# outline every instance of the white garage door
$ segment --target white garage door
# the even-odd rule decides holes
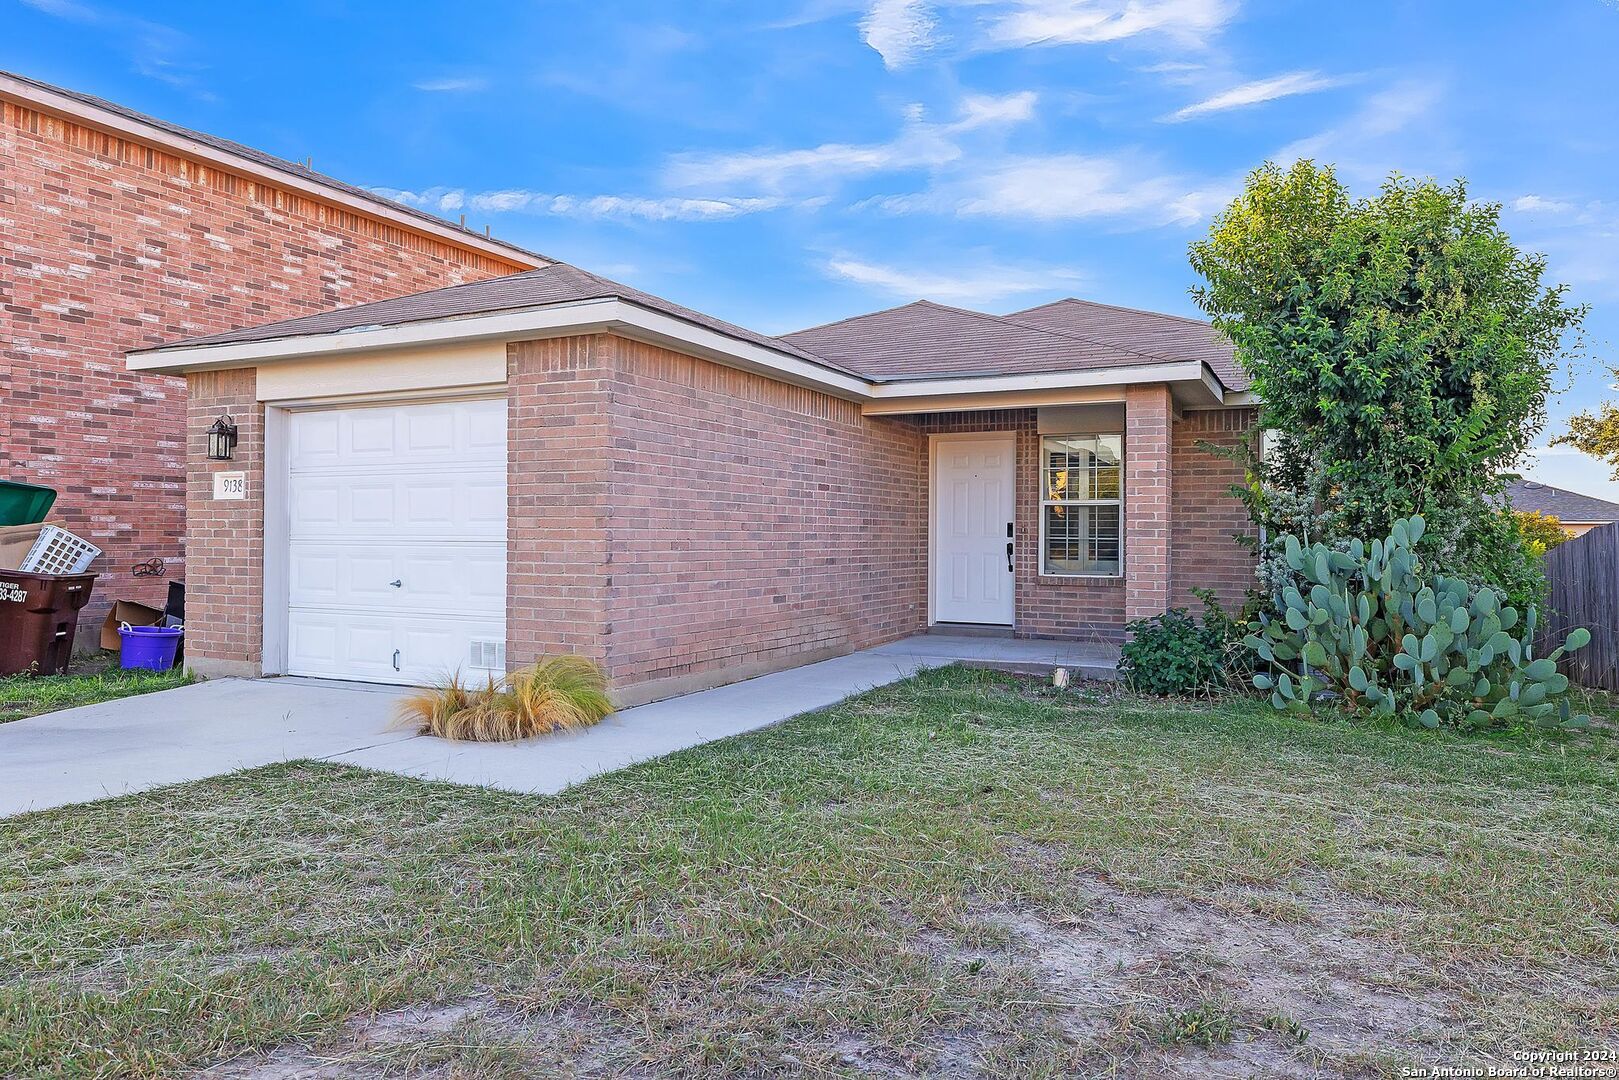
[[[504,667],[506,546],[506,408],[504,399],[295,412],[289,419],[288,533],[289,539],[288,673],[391,683],[426,684],[455,671],[477,680]]]

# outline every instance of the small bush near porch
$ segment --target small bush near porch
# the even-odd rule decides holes
[[[283,766],[0,824],[0,1075],[174,1075],[214,1064],[208,1076],[736,1076],[1397,1075],[1401,1064],[1510,1062],[1512,1051],[1619,1045],[1619,744],[1605,725],[1581,735],[1461,735],[1288,717],[1248,698],[1193,705],[1086,687],[1064,692],[1009,676],[946,668],[778,727],[602,777],[556,799],[447,787],[316,764]]]

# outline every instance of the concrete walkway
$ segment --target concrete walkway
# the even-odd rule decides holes
[[[591,730],[505,744],[456,743],[390,728],[398,688],[298,678],[226,679],[0,724],[0,816],[98,799],[290,760],[325,760],[427,779],[547,794],[630,764],[772,724],[929,668],[959,661],[1023,667],[1062,664],[1093,675],[1109,673],[1118,653],[1106,646],[928,634],[806,666],[622,711]]]

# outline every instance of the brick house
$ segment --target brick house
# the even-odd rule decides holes
[[[167,579],[185,576],[185,383],[169,373],[128,370],[122,355],[131,348],[531,269],[545,260],[270,155],[135,113],[115,104],[0,72],[0,222],[7,246],[0,268],[0,476],[59,488],[54,516],[105,550],[96,599],[84,616],[96,622],[114,597],[162,603]],[[135,577],[131,568],[160,559],[166,576]]]
[[[1250,528],[1241,504],[1226,493],[1242,472],[1204,447],[1253,441],[1255,405],[1229,347],[1205,323],[1068,299],[1003,317],[921,302],[775,338],[755,333],[558,262],[529,272],[130,352],[131,370],[185,376],[191,405],[187,499],[192,543],[187,657],[205,673],[290,673],[410,684],[456,670],[476,678],[561,650],[601,660],[622,703],[644,701],[832,656],[938,626],[992,628],[1013,635],[1121,640],[1126,622],[1187,603],[1198,585],[1238,602],[1252,581],[1252,554],[1233,539]],[[203,457],[205,427],[222,414],[238,425],[239,442],[230,461]]]

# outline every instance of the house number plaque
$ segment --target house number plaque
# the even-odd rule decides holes
[[[246,473],[241,471],[213,473],[213,500],[244,500],[246,496]]]

